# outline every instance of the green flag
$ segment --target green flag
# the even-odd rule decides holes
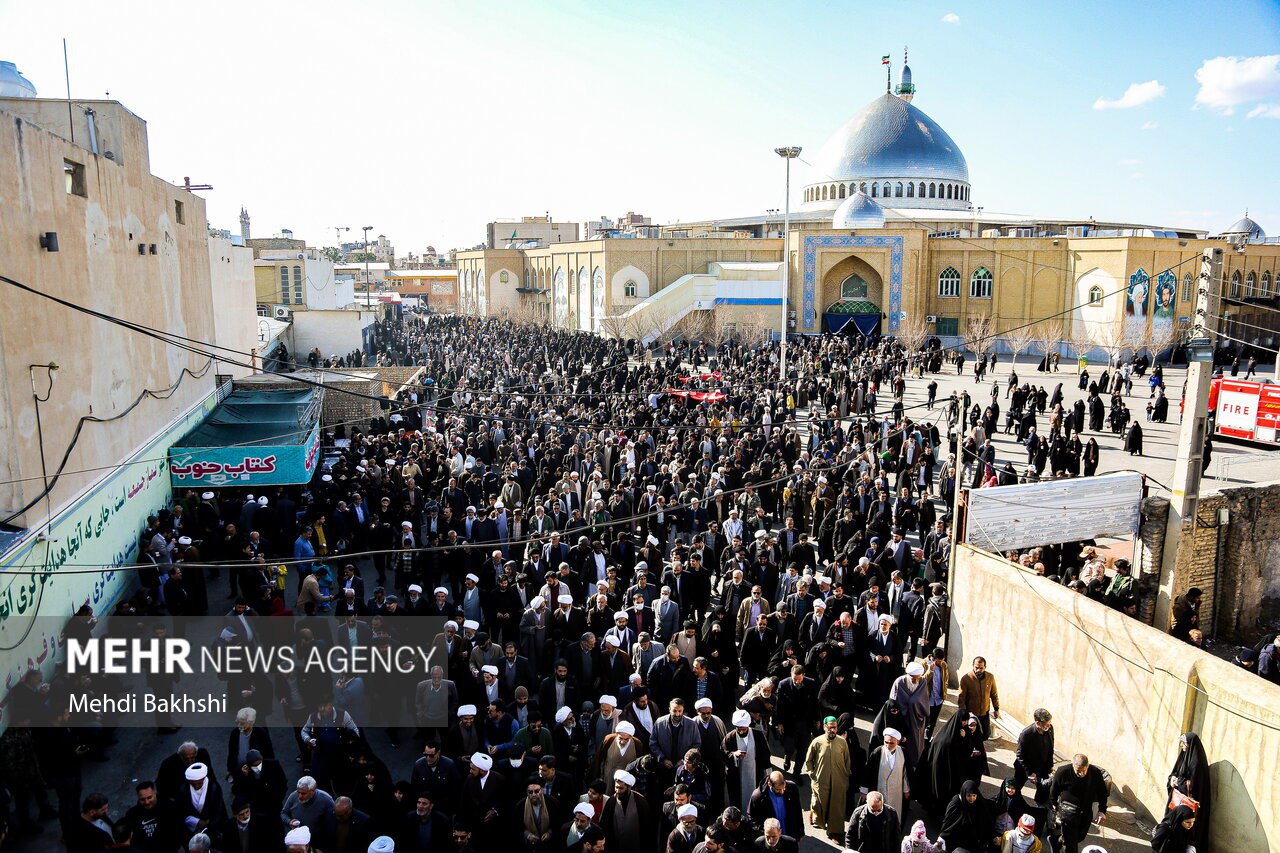
[[[517,239],[517,233],[514,229],[510,239],[513,240]]]

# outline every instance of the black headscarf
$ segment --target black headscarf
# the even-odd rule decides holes
[[[1201,820],[1189,806],[1181,805],[1168,813],[1158,826],[1153,830],[1152,847],[1153,853],[1183,853],[1189,844],[1194,845],[1198,853],[1201,848],[1195,839],[1196,831],[1200,828]],[[1191,830],[1184,829],[1181,822],[1196,817],[1196,822]]]
[[[1169,775],[1178,779],[1178,790],[1198,802],[1198,806],[1194,813],[1197,819],[1196,825],[1191,832],[1197,853],[1209,853],[1209,819],[1211,804],[1211,786],[1209,762],[1201,739],[1195,732],[1189,732],[1181,736],[1187,747],[1180,752]],[[1171,801],[1173,788],[1166,783],[1167,795]],[[1171,813],[1166,807],[1166,817]]]
[[[953,797],[947,805],[939,836],[946,841],[948,850],[963,848],[971,850],[984,850],[994,835],[994,826],[990,811],[990,803],[982,797],[978,782],[967,781],[962,785],[960,793]],[[966,799],[970,793],[978,796],[972,804]]]
[[[836,666],[820,687],[818,694],[818,702],[823,712],[832,714],[840,717],[849,716],[856,703],[852,682],[843,666]],[[842,676],[844,680],[842,683],[836,680]]]
[[[996,817],[1003,814],[1007,813],[1015,825],[1023,814],[1027,813],[1028,805],[1023,797],[1020,787],[1014,778],[1008,778],[1003,781],[999,793],[994,800],[993,813]],[[1016,790],[1012,796],[1006,792],[1011,786]]]
[[[936,730],[926,749],[920,768],[921,786],[920,797],[926,805],[936,809],[943,808],[961,784],[972,747],[968,731],[964,726],[969,714],[958,710],[948,721]]]

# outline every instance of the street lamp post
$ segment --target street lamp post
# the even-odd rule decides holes
[[[371,226],[363,226],[362,230],[364,233],[363,247],[365,256],[366,278],[366,294],[371,293],[371,282],[369,262],[370,255],[369,251],[368,234],[375,227]]]
[[[786,160],[786,190],[784,202],[784,231],[782,295],[781,304],[780,351],[780,381],[786,382],[786,363],[789,289],[789,240],[790,174],[790,162],[800,155],[802,149],[798,146],[776,148],[774,152]]]

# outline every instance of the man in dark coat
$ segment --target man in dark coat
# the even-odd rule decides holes
[[[779,820],[783,834],[798,837],[804,834],[804,820],[799,788],[795,782],[788,781],[781,771],[774,770],[769,774],[768,778],[752,796],[750,800],[748,817],[755,826],[763,826],[766,819],[773,818]]]

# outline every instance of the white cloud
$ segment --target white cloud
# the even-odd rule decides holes
[[[1135,166],[1140,165],[1141,161],[1137,159],[1123,159],[1119,161],[1119,165],[1128,166]]]
[[[1267,118],[1280,119],[1280,104],[1260,104],[1247,114],[1247,118],[1251,119],[1261,117]]]
[[[1146,130],[1152,130],[1158,128],[1158,122],[1154,121],[1146,121],[1141,125],[1141,129]]]
[[[1200,86],[1195,98],[1195,106],[1202,105],[1225,114],[1231,114],[1237,105],[1280,97],[1280,54],[1240,58],[1219,56],[1205,61],[1195,73],[1195,77]],[[1268,115],[1264,112],[1258,115]]]
[[[1121,109],[1127,109],[1137,107],[1147,103],[1163,95],[1166,88],[1156,80],[1152,80],[1142,83],[1135,83],[1130,85],[1119,99],[1098,98],[1093,105],[1094,110]]]
[[[957,25],[960,23],[960,17],[954,13],[947,13],[941,19],[944,24]]]

